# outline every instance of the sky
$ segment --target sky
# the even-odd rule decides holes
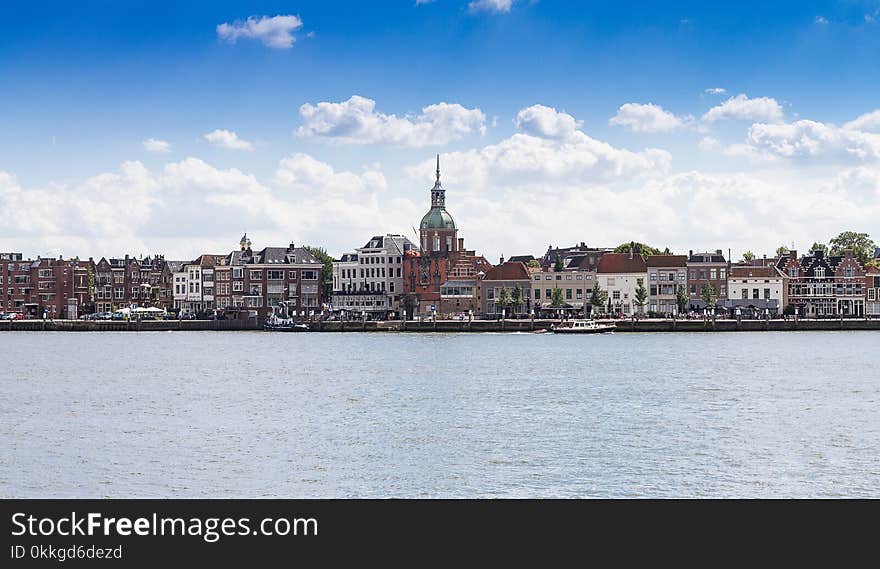
[[[467,245],[496,263],[501,255],[541,254],[550,246],[614,246],[633,239],[678,252],[719,249],[771,255],[780,244],[804,250],[847,229],[880,236],[880,0],[737,2],[566,2],[558,0],[476,0],[195,2],[131,1],[36,2],[7,0],[0,11],[4,32],[0,54],[0,249],[29,255],[97,257],[162,253],[177,260],[232,250],[246,231],[256,247],[293,243],[322,246],[335,256],[364,245],[374,234],[401,233],[411,237],[427,207],[438,153],[448,206]]]

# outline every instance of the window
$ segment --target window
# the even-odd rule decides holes
[[[650,281],[657,281],[658,277],[657,273],[651,273],[650,276]]]
[[[552,289],[547,288],[546,290],[545,288],[545,298],[552,298]]]
[[[745,288],[743,288],[741,292],[741,298],[744,299],[748,299],[748,290]]]
[[[583,280],[583,275],[578,274],[577,276],[576,274],[576,280],[580,280],[579,281]]]
[[[760,293],[759,289],[756,288],[752,290],[753,294],[752,298],[755,299],[760,299]]]
[[[258,270],[253,270],[251,271],[250,272],[250,280],[261,280],[262,278],[262,271]]]
[[[847,266],[849,267],[845,267],[844,271],[844,275],[846,278],[850,278],[854,277],[854,271],[853,267]]]
[[[232,275],[234,279],[238,279],[243,278],[243,269],[241,268],[233,268],[232,273],[234,274]]]
[[[301,275],[303,280],[317,280],[318,278],[318,272],[314,270],[303,270]]]
[[[764,298],[765,300],[769,300],[771,296],[771,289],[769,288],[765,288],[764,291]]]
[[[233,284],[232,289],[235,292],[239,292],[243,291],[243,282],[239,281],[235,281],[231,284]]]
[[[616,278],[614,277],[608,277],[607,280],[607,285],[610,286],[614,286],[616,283]]]
[[[697,277],[697,273],[696,269],[691,269],[690,272],[690,278],[691,280],[695,280]]]
[[[707,277],[707,273],[706,269],[700,269],[699,271],[700,275],[700,279],[705,280]]]
[[[819,267],[814,270],[814,274],[815,278],[825,278],[825,270],[823,267]]]
[[[284,276],[284,271],[280,270],[267,270],[267,280],[283,280]]]
[[[536,288],[534,291],[534,296],[535,300],[540,300],[540,289]]]
[[[39,278],[50,278],[54,275],[52,269],[40,269],[39,272]]]
[[[620,300],[620,291],[616,290],[612,292],[612,299],[615,300]]]
[[[709,273],[710,275],[710,279],[712,280],[716,280],[717,278],[717,272],[715,268],[711,268]]]
[[[797,278],[798,276],[798,269],[794,267],[793,267],[789,269],[789,276],[792,278]]]

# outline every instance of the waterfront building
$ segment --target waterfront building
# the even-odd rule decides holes
[[[219,254],[203,254],[194,260],[183,264],[177,273],[173,273],[174,287],[174,307],[180,315],[187,313],[198,316],[203,316],[214,311],[217,307],[215,303],[215,269],[224,262],[224,256]]]
[[[221,269],[222,274],[229,275],[230,295],[225,303],[227,309],[245,309],[263,321],[273,312],[290,317],[310,318],[324,311],[322,285],[323,263],[303,247],[297,247],[292,243],[285,247],[266,247],[258,251],[253,250],[251,241],[245,234],[240,241],[239,249],[226,256],[219,265],[230,269]]]
[[[682,255],[649,255],[646,260],[648,279],[648,312],[666,317],[678,314],[679,310],[677,293],[679,287],[687,288],[687,268],[688,256]]]
[[[732,265],[729,270],[728,279],[728,299],[723,302],[724,308],[732,314],[738,313],[748,317],[756,317],[767,314],[778,315],[784,306],[785,298],[785,290],[784,277],[780,270],[774,264],[767,266],[757,259],[754,264],[744,264]]]
[[[561,314],[570,314],[583,313],[586,306],[586,315],[591,311],[590,300],[597,278],[596,268],[590,255],[579,255],[563,258],[564,268],[559,271],[554,270],[554,264],[550,265],[548,269],[537,269],[530,272],[533,305],[537,313],[541,316],[557,316]],[[553,299],[556,289],[560,289],[559,295],[562,300],[562,306],[553,306]]]
[[[695,253],[691,250],[688,256],[687,268],[688,272],[687,283],[689,299],[689,310],[695,310],[714,309],[723,306],[723,302],[729,297],[727,292],[729,264],[725,258],[721,249],[711,252],[701,252]],[[705,288],[710,285],[714,290],[715,306],[709,307],[703,297]]]
[[[865,278],[865,269],[854,256],[852,250],[847,250],[840,256],[826,256],[822,250],[813,251],[808,255],[798,258],[797,251],[793,250],[777,259],[777,267],[783,275],[787,301],[798,316],[811,318],[824,317],[864,316],[866,309]]]
[[[95,312],[110,312],[128,307],[154,307],[164,309],[171,309],[174,301],[173,288],[173,274],[171,268],[162,255],[149,256],[142,258],[126,255],[121,258],[102,258],[96,265]]]
[[[647,266],[645,260],[639,255],[634,255],[632,251],[628,253],[604,253],[599,261],[597,269],[597,281],[602,289],[608,294],[607,304],[597,311],[601,313],[620,314],[631,316],[640,312],[640,308],[636,305],[636,292],[640,286],[646,287],[647,273]]]
[[[0,257],[0,312],[18,313],[30,318],[42,318],[44,314],[49,318],[76,318],[93,310],[93,300],[95,264],[92,259],[85,261],[77,259],[50,258],[24,259],[22,253],[2,253]]]
[[[522,261],[507,261],[488,269],[478,282],[479,295],[481,302],[480,308],[476,312],[487,318],[500,318],[503,312],[506,317],[524,316],[530,314],[532,307],[536,305],[532,300],[531,288],[532,284],[530,271]]]
[[[401,309],[409,317],[423,316],[452,317],[462,312],[480,311],[477,281],[493,265],[475,251],[466,249],[463,238],[458,237],[458,229],[452,216],[446,209],[445,192],[440,180],[439,156],[438,155],[435,185],[430,190],[431,206],[420,222],[420,246],[404,252],[403,277],[404,294],[401,298]],[[473,291],[474,295],[469,297],[462,293],[467,290]]]

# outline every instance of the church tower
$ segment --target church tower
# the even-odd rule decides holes
[[[457,228],[453,218],[445,208],[445,192],[440,180],[440,162],[438,153],[437,158],[436,180],[434,186],[431,190],[431,208],[421,220],[420,227],[421,248],[424,255],[445,255],[458,250]]]

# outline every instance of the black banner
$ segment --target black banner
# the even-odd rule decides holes
[[[495,560],[554,559],[575,556],[593,560],[601,552],[623,561],[647,555],[657,559],[687,557],[706,549],[747,560],[753,551],[812,554],[834,545],[834,558],[838,563],[874,541],[873,521],[878,509],[875,502],[691,501],[421,500],[3,500],[3,567],[58,563],[88,566],[150,564],[246,564],[274,560],[343,561],[408,560],[417,566],[436,560],[465,561],[475,552]]]

